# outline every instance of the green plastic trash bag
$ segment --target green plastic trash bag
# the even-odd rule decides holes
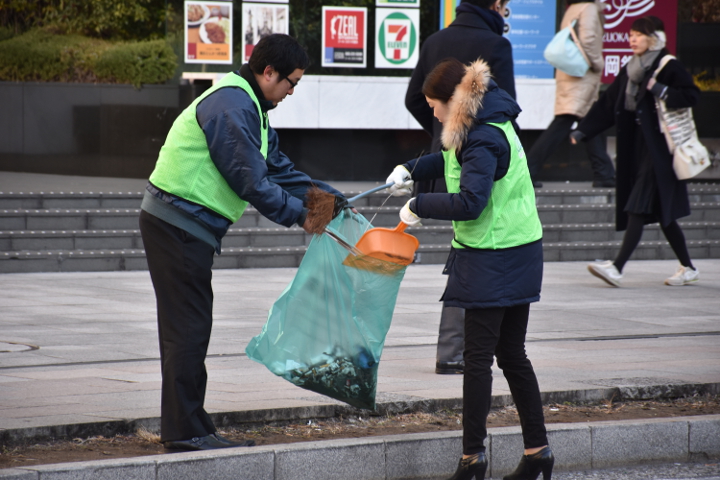
[[[251,340],[246,349],[249,358],[263,364],[273,373],[300,387],[343,401],[355,407],[374,410],[377,382],[377,371],[386,335],[389,329],[400,284],[406,267],[394,267],[381,272],[347,266],[342,263],[350,253],[327,235],[316,235],[312,240],[294,278],[272,307],[262,332]],[[354,246],[364,232],[372,227],[363,216],[346,209],[331,222],[328,228]]]

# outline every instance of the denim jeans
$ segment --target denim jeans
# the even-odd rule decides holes
[[[544,446],[548,444],[538,383],[532,365],[525,352],[525,342],[529,312],[529,304],[517,306],[466,310],[465,317],[465,342],[464,357],[465,363],[463,393],[463,452],[467,455],[485,451],[484,442],[487,435],[486,422],[491,405],[493,357],[497,358],[497,363],[508,382],[513,399],[519,413],[525,449]]]

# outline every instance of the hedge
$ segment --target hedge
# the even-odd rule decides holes
[[[75,35],[57,35],[42,29],[35,29],[13,38],[0,42],[0,80],[5,81],[81,82],[102,83],[116,83],[131,84],[138,88],[143,84],[154,84],[163,83],[172,78],[177,67],[177,57],[170,46],[163,40],[117,43]]]

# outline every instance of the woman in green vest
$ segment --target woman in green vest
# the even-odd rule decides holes
[[[554,459],[547,438],[538,383],[524,346],[529,314],[529,304],[539,300],[542,276],[542,230],[535,204],[534,192],[524,151],[513,126],[520,109],[515,101],[492,80],[487,64],[479,59],[467,67],[455,59],[446,59],[438,64],[425,80],[423,91],[434,114],[443,125],[442,140],[444,151],[424,156],[395,168],[387,181],[396,183],[389,189],[396,195],[408,194],[413,182],[444,176],[449,192],[421,194],[407,202],[400,213],[401,220],[409,225],[418,225],[423,217],[453,221],[454,239],[444,272],[448,277],[447,287],[441,299],[446,305],[465,309],[465,332],[463,404],[463,456],[451,480],[483,479],[488,464],[485,455],[486,421],[491,404],[492,364],[495,357],[507,380],[521,419],[525,451],[518,468],[503,479],[515,480],[536,479],[542,471],[545,480],[550,480]]]

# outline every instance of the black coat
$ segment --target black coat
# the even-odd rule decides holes
[[[480,58],[487,61],[496,84],[516,99],[512,51],[510,41],[494,32],[478,14],[465,12],[458,14],[456,18],[448,27],[433,34],[425,41],[421,49],[418,63],[413,72],[406,95],[405,102],[406,108],[420,124],[433,138],[432,152],[440,151],[440,136],[443,126],[434,118],[432,109],[428,105],[421,89],[426,77],[439,62],[449,57],[455,58],[466,65]]]
[[[660,220],[663,225],[668,225],[672,221],[690,214],[690,206],[685,182],[677,179],[672,166],[673,158],[659,125],[654,96],[646,87],[663,56],[667,54],[667,50],[662,50],[639,86],[636,112],[624,110],[625,92],[628,80],[627,67],[623,67],[615,80],[594,105],[586,117],[579,123],[578,128],[588,139],[615,125],[617,132],[617,169],[616,230],[621,231],[627,228],[627,215],[624,210],[635,183],[640,159],[635,157],[636,143],[643,139],[651,156],[657,185],[661,211]],[[678,60],[670,60],[657,77],[657,82],[668,86],[665,102],[668,108],[682,108],[695,106],[699,98],[699,89],[694,85],[692,77]]]

